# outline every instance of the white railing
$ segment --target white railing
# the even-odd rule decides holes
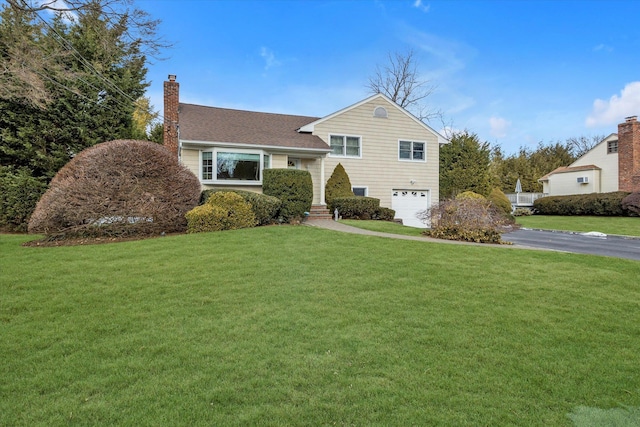
[[[517,206],[533,206],[533,202],[538,199],[544,197],[548,195],[547,193],[510,193],[506,194],[509,199],[512,205]]]

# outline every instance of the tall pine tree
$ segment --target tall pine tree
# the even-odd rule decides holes
[[[487,196],[491,188],[489,171],[490,159],[490,148],[487,142],[481,143],[476,135],[465,132],[454,134],[450,143],[442,146],[440,150],[440,198],[444,200],[465,191],[470,191]]]

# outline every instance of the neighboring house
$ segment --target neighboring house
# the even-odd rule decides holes
[[[323,118],[246,111],[179,103],[179,85],[171,74],[165,84],[165,145],[176,153],[181,162],[199,177],[203,188],[217,188],[240,189],[261,192],[263,170],[270,168],[292,168],[308,170],[312,177],[314,190],[313,205],[325,205],[324,188],[336,165],[340,162],[348,173],[354,194],[379,198],[382,206],[392,208],[405,225],[425,227],[414,215],[419,211],[429,208],[439,198],[439,146],[448,142],[445,138],[382,94],[377,94]]]
[[[608,136],[569,166],[556,169],[538,180],[543,184],[543,191],[551,196],[622,191],[640,191],[640,123],[635,115],[627,118],[624,123],[618,124],[618,134],[614,133]]]

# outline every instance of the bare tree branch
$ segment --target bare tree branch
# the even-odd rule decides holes
[[[46,87],[60,76],[71,77],[74,71],[69,68],[65,59],[71,55],[77,58],[79,54],[71,44],[52,28],[50,17],[40,13],[49,11],[73,26],[78,17],[96,10],[100,12],[101,19],[111,28],[120,28],[122,32],[121,41],[137,47],[143,60],[150,58],[161,60],[159,56],[163,50],[172,46],[156,34],[160,21],[151,19],[145,11],[135,8],[132,0],[6,0],[0,19],[0,95],[4,98],[20,98],[35,106],[42,107],[51,99]],[[103,40],[106,45],[114,40]],[[88,70],[93,73],[100,70]]]
[[[571,149],[572,153],[576,158],[580,157],[590,150],[603,140],[605,137],[604,135],[600,135],[588,136],[580,135],[582,136],[568,138],[566,141],[566,145]]]
[[[388,54],[388,64],[383,67],[378,65],[373,75],[369,77],[367,87],[371,93],[382,93],[400,106],[410,111],[422,121],[428,121],[442,118],[442,113],[439,109],[428,108],[422,104],[422,101],[433,93],[436,87],[430,81],[421,79],[418,72],[418,63],[413,50],[403,53],[396,52]]]

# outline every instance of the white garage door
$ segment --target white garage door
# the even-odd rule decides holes
[[[417,213],[426,209],[429,207],[429,190],[393,190],[392,197],[392,209],[396,212],[395,217],[402,219],[404,225],[420,228],[425,228],[428,226],[416,218]]]

